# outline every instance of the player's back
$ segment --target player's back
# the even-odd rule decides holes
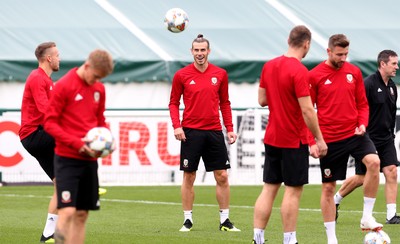
[[[260,87],[265,88],[270,114],[264,142],[273,146],[291,148],[297,148],[301,140],[305,145],[307,141],[306,134],[306,127],[298,101],[298,98],[302,97],[309,96],[308,73],[307,69],[298,59],[290,57],[280,56],[268,62],[264,65],[260,80]]]

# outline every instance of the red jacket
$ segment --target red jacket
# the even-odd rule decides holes
[[[82,140],[88,131],[94,127],[101,126],[106,126],[104,114],[105,108],[105,87],[101,82],[97,82],[93,85],[89,85],[76,74],[77,68],[73,68],[56,83],[51,99],[49,103],[49,108],[45,118],[45,130],[54,137],[56,144],[55,151],[56,155],[79,159],[89,159],[86,155],[79,154],[79,149],[85,144]]]
[[[37,129],[39,125],[43,125],[44,120],[44,116],[47,110],[48,102],[52,92],[53,87],[53,83],[51,79],[45,72],[42,68],[38,67],[40,68],[33,70],[27,78],[24,90],[21,109],[21,126],[19,132],[20,140],[22,140],[28,136],[32,133]]]
[[[283,148],[299,148],[300,144],[308,144],[308,130],[304,121],[299,103],[297,98],[310,96],[308,77],[308,70],[300,61],[295,58],[281,56],[267,62],[264,66],[260,78],[260,88],[266,89],[266,95],[270,112],[264,138],[264,143],[273,146]]]
[[[363,124],[368,127],[369,109],[368,102],[366,96],[363,78],[360,69],[354,65],[347,62],[339,69],[337,70],[322,62],[310,71],[310,75],[311,95],[317,107],[317,111],[320,128],[326,143],[339,141],[354,136],[355,128]]]
[[[209,63],[207,69],[202,73],[191,64],[177,71],[173,79],[169,107],[171,117],[174,129],[181,127],[185,127],[202,130],[222,130],[219,112],[221,110],[223,121],[228,132],[233,132],[232,115],[228,92],[228,76],[225,70]],[[183,102],[185,106],[183,114],[182,125],[180,121],[179,108],[180,100],[183,94]]]

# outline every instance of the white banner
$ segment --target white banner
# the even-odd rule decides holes
[[[99,176],[101,185],[147,185],[170,184],[182,184],[182,173],[179,169],[180,142],[175,140],[168,110],[142,110],[140,111],[106,111],[106,117],[116,141],[117,149],[112,155],[99,160]],[[231,146],[227,144],[230,155],[231,168],[229,172],[231,184],[243,185],[250,184],[262,184],[262,167],[264,160],[264,149],[262,141],[269,113],[265,109],[245,110],[233,112],[233,120],[238,136],[237,142]],[[0,163],[1,181],[7,183],[46,182],[50,183],[50,181],[37,162],[23,147],[19,140],[18,133],[20,126],[20,112],[5,112],[0,118]],[[213,174],[205,172],[203,164],[200,163],[195,184],[215,184]],[[321,182],[318,160],[310,158],[310,183],[317,184]],[[396,138],[396,148],[399,153],[400,134]],[[349,167],[348,175],[354,174],[354,167]],[[381,177],[381,184],[385,178]]]

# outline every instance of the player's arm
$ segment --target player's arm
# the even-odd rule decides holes
[[[219,105],[223,120],[224,125],[228,133],[233,132],[232,113],[231,104],[229,98],[228,80],[228,76],[226,72],[224,72],[224,74],[221,79],[221,84],[219,88]],[[230,141],[232,141],[232,137],[230,137]]]
[[[264,88],[259,87],[258,94],[258,101],[261,107],[264,107],[268,105],[267,95],[266,94],[266,89]]]
[[[309,96],[304,96],[306,97],[302,97],[298,98],[298,100],[302,113],[303,118],[307,126],[315,138],[318,149],[318,150],[313,152],[312,155],[314,157],[321,157],[327,154],[327,146],[323,138],[322,133],[319,127],[318,123],[318,119],[315,111],[311,101],[311,97]]]
[[[98,107],[97,116],[98,126],[101,127],[107,127],[108,129],[108,125],[106,123],[106,119],[104,114],[105,110],[106,96],[105,88],[103,85],[100,94],[99,106]]]
[[[356,88],[355,95],[356,105],[358,112],[358,130],[356,127],[356,130],[363,131],[362,125],[364,129],[368,126],[369,118],[369,107],[364,84],[364,81],[360,70],[358,70],[358,71],[355,75],[354,73],[355,81],[355,90]]]
[[[49,101],[49,104],[47,112],[45,116],[44,128],[46,132],[50,134],[55,140],[63,144],[71,147],[76,149],[77,151],[84,145],[84,141],[82,139],[72,135],[66,132],[61,128],[60,123],[60,117],[66,105],[66,100],[64,96],[68,92],[63,90],[61,85],[58,85],[54,90],[52,96]]]
[[[181,141],[185,141],[186,139],[183,129],[181,125],[179,108],[180,104],[180,100],[182,96],[184,87],[183,86],[183,85],[180,81],[180,77],[178,73],[176,73],[173,79],[170,96],[169,106],[169,110],[170,116],[174,130],[174,135],[177,140]]]

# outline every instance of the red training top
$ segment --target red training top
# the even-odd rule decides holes
[[[42,68],[38,67],[40,68],[33,70],[27,78],[24,90],[21,109],[21,126],[19,132],[20,140],[22,140],[28,136],[32,133],[37,129],[39,125],[43,125],[44,119],[44,115],[47,111],[48,101],[51,95],[53,87],[53,83],[51,79],[45,72]]]
[[[290,57],[281,56],[267,62],[264,66],[261,74],[259,87],[265,89],[270,113],[264,137],[264,143],[273,146],[283,148],[299,148],[300,144],[308,144],[308,131],[302,115],[302,112],[297,98],[310,96],[308,80],[308,70],[298,59]]]
[[[366,96],[364,84],[360,69],[355,65],[345,62],[343,66],[337,70],[328,65],[324,61],[310,71],[310,77],[311,95],[317,107],[317,111],[320,128],[326,143],[339,141],[354,136],[355,128],[363,124],[368,127],[369,109],[368,102]]]
[[[219,112],[221,110],[223,121],[228,132],[233,132],[232,115],[228,92],[228,77],[227,72],[223,69],[210,63],[204,73],[200,72],[193,63],[177,71],[173,79],[169,105],[170,115],[174,129],[181,127],[185,127],[202,130],[222,130]],[[180,99],[183,93],[183,102],[185,106],[183,114],[182,125],[180,121],[179,111]]]
[[[77,68],[74,68],[61,78],[56,84],[51,98],[49,102],[49,107],[48,112],[45,117],[45,130],[54,137],[56,142],[55,153],[60,156],[78,159],[88,159],[88,156],[79,154],[79,149],[85,144],[82,140],[90,129],[100,126],[106,126],[104,114],[105,108],[105,87],[101,82],[97,82],[93,85],[89,85],[77,75]]]

